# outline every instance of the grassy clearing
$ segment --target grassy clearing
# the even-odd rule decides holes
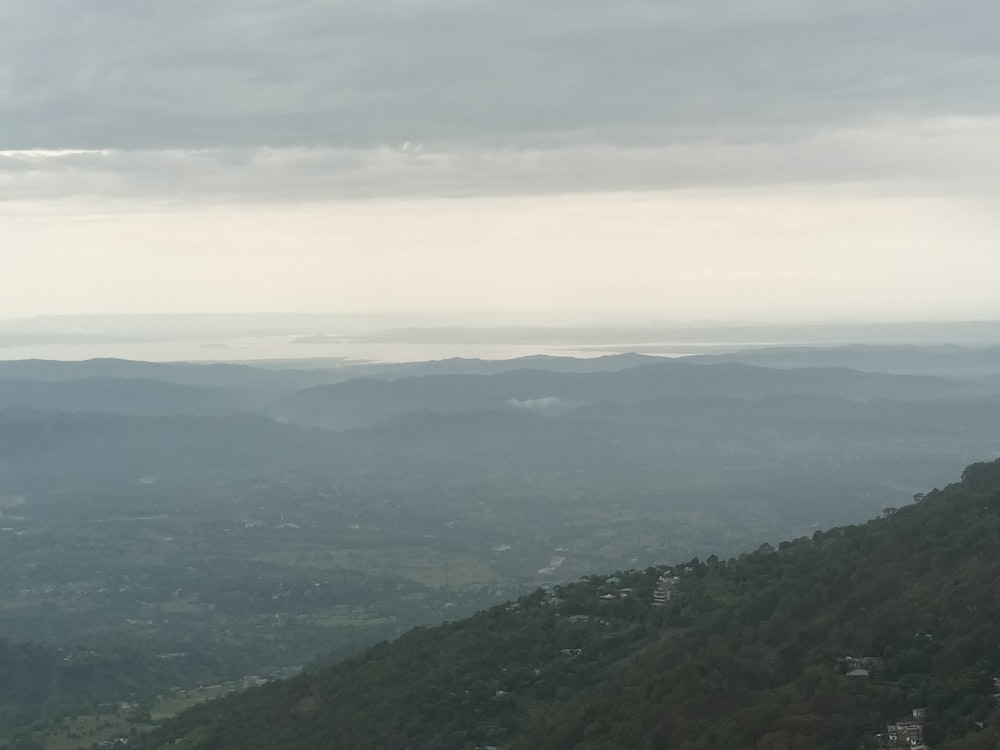
[[[254,554],[252,559],[272,565],[301,568],[306,567],[322,570],[342,570],[357,571],[381,576],[394,574],[420,584],[434,586],[456,586],[492,583],[501,579],[500,575],[476,554],[454,550],[436,550],[427,547],[407,545],[393,546],[388,544],[381,547],[331,546],[268,548],[266,552]]]
[[[437,551],[427,548],[406,546],[372,550],[335,550],[327,553],[329,562],[339,567],[368,572],[376,571],[380,574],[393,573],[405,579],[428,586],[458,586],[488,583],[498,580],[499,576],[491,567],[476,556],[461,552]]]
[[[329,628],[346,627],[366,627],[390,625],[396,622],[395,618],[391,617],[371,617],[369,618],[338,615],[317,615],[315,616],[308,616],[304,619],[308,624],[319,627]]]
[[[193,706],[232,693],[232,688],[217,686],[184,691],[163,697],[154,704],[150,711],[150,719],[155,722],[170,718]]]
[[[200,615],[204,613],[205,607],[198,603],[180,599],[167,602],[164,602],[159,605],[160,611],[165,614],[184,615]]]
[[[62,720],[56,726],[42,732],[37,737],[47,750],[75,750],[88,747],[92,744],[127,736],[135,725],[122,713],[86,715]]]
[[[54,726],[35,735],[47,750],[79,750],[100,742],[129,736],[131,730],[143,727],[145,723],[132,722],[124,712],[114,712],[101,714],[85,715],[61,720]],[[233,691],[232,687],[216,686],[180,692],[160,698],[150,709],[150,720],[155,723],[168,719],[193,706],[225,695]]]

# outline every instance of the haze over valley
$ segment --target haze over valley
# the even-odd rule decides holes
[[[4,0],[0,15],[0,750],[315,750],[993,750],[1000,745],[1000,614],[996,602],[1000,435],[999,4],[985,0],[702,1],[422,0],[97,2]]]
[[[635,354],[490,360],[455,358],[431,362],[161,363],[109,359],[76,361],[28,360],[0,362],[0,582],[4,595],[0,629],[11,642],[33,641],[95,671],[104,659],[127,657],[131,676],[117,694],[152,711],[176,689],[273,677],[345,657],[374,642],[395,638],[413,626],[451,620],[531,591],[606,570],[644,569],[664,561],[733,554],[884,514],[949,481],[969,462],[1000,455],[1000,346],[869,346],[760,348],[669,358]],[[77,699],[66,686],[24,715]]]

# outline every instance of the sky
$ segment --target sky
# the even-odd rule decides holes
[[[3,0],[0,20],[0,318],[83,313],[383,312],[578,314],[589,320],[877,320],[1000,319],[1000,92],[1000,5],[992,0],[617,0]]]

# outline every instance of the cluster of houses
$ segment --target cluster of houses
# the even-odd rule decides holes
[[[656,586],[653,593],[653,606],[665,606],[676,594],[681,580],[679,576],[672,575],[668,572],[663,574],[658,578]]]
[[[927,750],[923,740],[924,709],[918,708],[912,710],[911,715],[898,719],[894,722],[887,724],[885,734],[880,736],[882,746],[888,750]]]
[[[669,601],[676,597],[681,578],[668,572],[659,576],[653,594],[652,605],[657,606],[663,606]],[[617,594],[608,592],[608,593],[599,594],[599,598],[604,601],[610,601],[621,598],[628,598],[634,594],[634,590],[630,587],[624,587],[619,590]],[[617,586],[622,582],[618,576],[611,576],[604,581],[607,586]]]
[[[880,657],[869,656],[861,657],[845,656],[841,660],[846,669],[846,676],[852,678],[868,678],[873,670],[881,668],[884,660]]]
[[[909,715],[887,724],[885,732],[877,736],[879,747],[885,750],[928,750],[923,740],[924,708],[914,708]],[[884,661],[881,657],[867,656],[863,657],[845,656],[840,659],[845,671],[845,677],[856,679],[868,679],[872,671],[881,669]]]
[[[610,593],[599,594],[597,597],[603,601],[608,602],[619,598],[624,599],[630,597],[635,591],[630,587],[624,587],[619,590],[617,594],[608,592]],[[605,585],[617,587],[621,584],[621,579],[617,576],[612,576],[606,579]]]

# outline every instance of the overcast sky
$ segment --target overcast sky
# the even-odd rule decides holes
[[[577,311],[590,317],[757,320],[1000,318],[1000,43],[1000,4],[992,0],[690,0],[165,0],[3,0],[0,17],[0,317],[99,312]]]

